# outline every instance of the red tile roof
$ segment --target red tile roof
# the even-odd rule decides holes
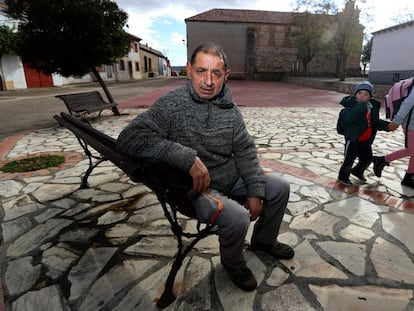
[[[139,42],[140,41],[143,39],[139,37],[129,33],[126,33],[129,35],[130,39],[134,40]]]
[[[264,23],[281,24],[286,24],[291,22],[291,18],[294,13],[290,12],[281,12],[267,11],[251,10],[229,9],[212,9],[199,14],[185,19],[185,21],[200,21],[223,22]]]
[[[139,45],[141,50],[144,50],[150,53],[157,55],[161,57],[165,57],[160,51],[155,49],[151,47],[146,44],[142,44],[140,43]]]

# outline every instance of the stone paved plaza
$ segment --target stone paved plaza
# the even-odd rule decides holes
[[[366,174],[368,183],[347,187],[336,183],[337,172],[343,158],[343,139],[334,130],[338,108],[301,107],[265,108],[242,107],[250,133],[255,138],[263,168],[281,175],[291,183],[291,193],[279,240],[295,248],[295,257],[291,260],[274,261],[263,253],[254,254],[249,250],[247,237],[245,256],[258,281],[258,290],[247,293],[236,288],[229,280],[219,260],[217,236],[210,236],[199,243],[187,258],[176,279],[175,289],[179,298],[165,310],[221,310],[225,311],[264,310],[387,311],[414,310],[414,240],[411,236],[414,206],[411,200],[414,191],[401,187],[399,183],[407,164],[407,159],[395,162],[384,169],[383,178],[376,178],[370,167]],[[55,126],[10,137],[8,142],[12,147],[2,160],[13,159],[40,153],[63,153],[67,160],[61,167],[20,174],[0,174],[2,287],[4,299],[1,307],[6,310],[149,310],[156,310],[155,302],[160,295],[176,249],[176,243],[158,200],[146,186],[132,183],[117,167],[105,162],[96,168],[89,180],[90,189],[79,189],[80,180],[88,164],[76,139],[68,130]],[[128,109],[120,118],[107,114],[92,121],[94,127],[116,138],[121,130],[141,109]],[[373,153],[382,154],[403,146],[403,137],[400,131],[378,134]],[[182,225],[190,231],[195,227],[195,221],[182,217]]]

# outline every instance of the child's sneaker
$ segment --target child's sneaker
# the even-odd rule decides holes
[[[373,156],[373,164],[374,164],[373,168],[374,172],[377,177],[381,177],[382,175],[382,170],[383,170],[385,166],[389,166],[389,163],[386,162],[384,156],[379,157],[375,156]]]
[[[338,176],[337,181],[344,185],[348,186],[352,186],[353,185],[349,178],[350,177],[339,177]]]
[[[356,171],[353,169],[351,169],[351,174],[360,180],[360,181],[365,183],[368,180],[364,177],[363,173],[360,173]]]
[[[401,180],[401,185],[409,187],[414,188],[414,174],[410,173],[406,173],[402,181]]]

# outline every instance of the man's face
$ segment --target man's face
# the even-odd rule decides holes
[[[224,64],[223,60],[219,57],[211,54],[201,52],[197,54],[194,64],[187,63],[187,71],[188,77],[191,77],[192,85],[197,94],[203,99],[211,99],[215,97],[221,90],[230,73],[230,70],[224,71]]]

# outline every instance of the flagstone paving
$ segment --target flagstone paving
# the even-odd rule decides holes
[[[338,108],[242,108],[249,130],[256,142],[263,167],[286,178],[291,183],[291,193],[279,240],[295,247],[294,259],[275,261],[262,253],[254,254],[249,250],[247,237],[245,256],[259,283],[257,290],[247,293],[238,289],[232,284],[220,263],[217,236],[210,236],[201,241],[189,255],[176,278],[175,289],[179,298],[166,310],[363,310],[414,310],[414,240],[411,233],[414,219],[412,198],[414,191],[401,186],[399,182],[408,161],[403,159],[384,169],[383,178],[377,179],[370,168],[367,172],[368,183],[345,187],[335,182],[343,151],[342,138],[334,130]],[[145,186],[131,182],[122,172],[110,163],[104,163],[94,170],[88,189],[79,189],[80,180],[88,164],[76,139],[69,131],[56,126],[30,132],[15,138],[12,147],[0,160],[4,161],[39,153],[64,153],[70,161],[59,168],[19,174],[0,174],[2,278],[4,302],[2,307],[8,310],[156,310],[155,302],[160,295],[176,249],[176,243],[156,196]],[[141,109],[130,109],[129,114],[118,117],[107,115],[91,121],[96,128],[116,138],[121,130]],[[379,133],[374,145],[374,153],[383,154],[403,145],[402,132]],[[194,220],[182,217],[185,228],[194,228]]]

